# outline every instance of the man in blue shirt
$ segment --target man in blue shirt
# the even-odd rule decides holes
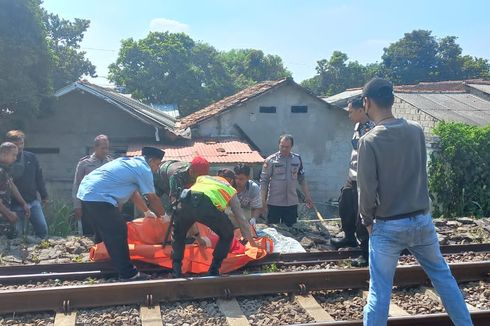
[[[132,198],[136,207],[145,213],[145,217],[152,217],[161,216],[165,213],[161,203],[155,192],[153,174],[157,172],[164,154],[162,150],[151,147],[143,147],[141,156],[131,158],[123,157],[110,162],[96,169],[86,176],[80,184],[77,195],[82,203],[82,214],[89,217],[96,230],[100,234],[115,267],[121,279],[126,280],[134,280],[149,279],[148,275],[138,272],[130,261],[127,239],[127,227],[125,219],[121,215],[120,208],[124,202]],[[141,197],[136,195],[138,192],[147,198],[151,207],[157,214],[152,212]]]

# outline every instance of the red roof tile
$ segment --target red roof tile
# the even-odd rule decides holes
[[[141,148],[144,146],[153,146],[165,150],[165,155],[164,160],[178,160],[190,162],[195,156],[199,155],[204,157],[211,163],[262,163],[264,159],[258,151],[252,150],[249,144],[240,140],[232,139],[226,140],[197,140],[191,141],[185,145],[176,146],[160,144],[130,144],[126,155],[131,156],[141,155]]]

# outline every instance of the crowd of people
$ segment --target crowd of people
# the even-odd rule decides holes
[[[200,245],[205,245],[200,237],[196,222],[206,225],[219,236],[208,275],[216,276],[232,242],[234,228],[238,227],[245,240],[252,246],[257,246],[249,228],[262,214],[270,224],[283,223],[290,226],[298,221],[298,189],[302,189],[307,207],[314,207],[306,180],[301,156],[291,151],[295,141],[290,134],[279,137],[279,150],[265,159],[258,184],[251,180],[251,168],[243,164],[236,165],[233,170],[223,169],[215,176],[210,175],[209,163],[202,157],[196,157],[190,162],[166,161],[162,150],[152,147],[143,147],[141,156],[112,159],[108,156],[110,140],[104,134],[95,137],[93,154],[82,158],[76,168],[73,190],[75,216],[81,220],[84,235],[95,235],[95,240],[104,242],[121,279],[128,280],[148,279],[148,275],[138,272],[129,259],[126,221],[119,208],[129,199],[145,217],[160,218],[173,222],[173,276],[180,277],[183,252],[186,239],[190,236]],[[336,248],[361,246],[362,255],[352,263],[356,266],[369,266],[370,278],[368,299],[364,311],[364,325],[386,325],[394,275],[400,253],[407,248],[413,253],[430,278],[454,324],[459,325],[473,325],[463,297],[440,250],[436,232],[431,218],[426,165],[427,157],[423,130],[417,123],[394,117],[392,110],[394,101],[393,86],[387,79],[374,78],[364,86],[361,97],[351,100],[348,105],[349,118],[355,123],[348,177],[339,199],[339,211],[344,237],[330,241]],[[0,214],[10,223],[9,236],[25,231],[26,221],[30,221],[37,236],[47,236],[47,227],[41,204],[48,198],[40,167],[35,155],[23,150],[25,136],[20,130],[9,131],[0,147]]]

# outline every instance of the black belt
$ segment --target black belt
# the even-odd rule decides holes
[[[385,221],[402,219],[407,218],[414,217],[418,215],[422,214],[426,211],[424,210],[418,210],[413,212],[402,214],[401,214],[389,217],[380,217],[376,216],[375,219]]]

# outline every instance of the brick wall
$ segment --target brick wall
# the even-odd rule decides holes
[[[433,136],[432,130],[435,126],[439,120],[424,112],[407,102],[395,96],[395,101],[393,107],[393,112],[396,117],[402,117],[416,122],[420,124],[423,128],[425,135],[427,139],[432,139],[434,135]]]

